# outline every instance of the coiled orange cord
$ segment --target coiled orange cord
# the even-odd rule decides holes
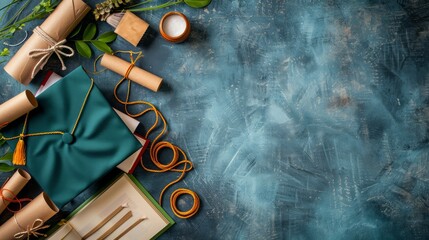
[[[166,133],[167,127],[167,123],[161,112],[151,103],[143,100],[135,101],[129,101],[131,86],[131,81],[127,78],[135,64],[135,62],[142,57],[142,52],[122,51],[116,51],[119,52],[125,52],[130,54],[131,63],[124,76],[116,85],[114,89],[114,95],[117,101],[125,106],[125,111],[127,115],[136,118],[141,116],[149,112],[153,112],[155,115],[155,122],[146,133],[145,138],[148,139],[150,134],[155,130],[161,119],[162,125],[162,131],[152,140],[150,147],[150,159],[152,162],[158,169],[152,169],[145,166],[143,160],[140,162],[143,169],[149,172],[159,173],[171,171],[172,172],[179,172],[181,173],[179,177],[166,185],[161,191],[158,202],[162,205],[163,194],[169,187],[182,180],[187,172],[193,170],[193,164],[187,157],[184,151],[180,148],[167,141],[159,141],[162,136]],[[196,214],[199,210],[200,202],[198,195],[194,192],[188,189],[181,188],[175,191],[170,198],[170,203],[173,213],[180,218],[189,218]],[[185,212],[178,210],[176,203],[178,197],[184,194],[190,194],[194,199],[194,204],[192,208]],[[160,163],[158,156],[161,151],[169,148],[173,153],[171,161],[166,164]],[[117,92],[120,85],[128,79],[127,88],[127,92],[125,100],[119,99]],[[146,105],[149,107],[135,114],[129,112],[128,107],[135,105]],[[95,63],[94,65],[94,69],[96,72]],[[134,58],[134,54],[138,55]],[[184,167],[177,168],[182,165]]]
[[[197,194],[189,189],[179,188],[173,192],[171,196],[170,203],[171,208],[175,215],[179,217],[180,218],[189,218],[196,214],[198,212],[200,205],[200,200]],[[190,195],[193,199],[193,204],[192,208],[186,211],[182,211],[178,209],[177,204],[176,206],[178,197],[186,194]]]

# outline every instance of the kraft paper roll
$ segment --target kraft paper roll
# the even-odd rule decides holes
[[[40,26],[40,28],[56,41],[60,41],[66,38],[77,25],[90,10],[90,7],[81,0],[63,0],[50,15]],[[33,69],[41,57],[32,58],[29,56],[29,52],[35,49],[46,49],[51,46],[40,36],[34,33],[11,59],[4,68],[6,72],[19,82],[27,86],[32,80],[31,76]],[[38,72],[41,69],[37,69]]]
[[[18,169],[3,187],[2,194],[3,198],[13,199],[22,189],[28,182],[31,178],[31,176],[25,171],[21,169]],[[0,199],[0,213],[1,213],[5,210],[9,203],[9,202],[4,199]]]
[[[128,77],[131,80],[155,92],[159,91],[163,79],[136,66],[132,68],[132,69]],[[121,58],[108,54],[104,54],[101,60],[101,65],[123,76],[125,75],[130,65],[130,63],[121,59]]]
[[[34,96],[30,91],[26,90],[11,99],[0,105],[0,129],[5,123],[9,123],[24,115],[38,106],[38,102]]]
[[[32,226],[33,222],[37,219],[41,219],[45,222],[55,215],[59,210],[44,192],[43,192],[35,198],[20,211],[15,214],[15,217],[12,217],[0,227],[0,233],[1,239],[14,239],[14,234],[24,231],[21,227],[25,228],[28,226]],[[17,225],[18,222],[20,226]]]

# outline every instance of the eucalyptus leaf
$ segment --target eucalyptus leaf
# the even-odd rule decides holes
[[[189,6],[195,8],[202,8],[208,6],[211,2],[211,0],[184,0],[185,3]]]
[[[77,36],[80,31],[81,31],[82,25],[81,23],[77,28],[75,28],[71,34],[70,33],[69,38],[72,38],[76,36],[76,34]]]
[[[4,155],[0,157],[0,161],[7,160],[12,160],[13,156],[13,152],[9,152]]]
[[[97,29],[95,24],[94,23],[90,23],[85,29],[83,35],[83,40],[92,40],[94,37],[96,33],[96,31]]]
[[[5,163],[0,163],[0,171],[3,172],[8,172],[12,171],[16,169],[16,167],[9,165]]]
[[[112,53],[112,50],[105,42],[94,40],[90,42],[99,50],[106,53]]]
[[[116,39],[117,35],[117,34],[112,31],[108,32],[107,32],[100,35],[97,39],[99,41],[107,43],[113,42]]]
[[[75,46],[79,54],[83,56],[83,57],[90,58],[92,54],[90,47],[84,41],[78,40],[79,41],[75,41]]]

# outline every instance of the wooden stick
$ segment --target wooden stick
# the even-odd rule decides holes
[[[82,240],[82,236],[81,238],[80,236],[73,227],[73,226],[68,223],[65,223],[67,224],[63,226],[66,227],[68,226],[69,228],[68,232],[59,240],[63,240],[66,239],[68,235],[74,231],[75,231],[75,234],[79,235],[79,239],[78,237],[77,240]]]
[[[130,211],[128,211],[126,215],[125,215],[116,223],[101,236],[96,240],[103,240],[105,239],[116,230],[132,217],[132,212]]]
[[[134,228],[139,224],[148,218],[145,217],[143,217],[139,219],[126,229],[113,240],[119,240],[121,238]]]
[[[120,211],[128,206],[127,204],[123,204],[117,208],[104,219],[96,226],[81,238],[85,239],[84,240],[90,237],[91,236],[101,228],[108,222],[117,215]]]

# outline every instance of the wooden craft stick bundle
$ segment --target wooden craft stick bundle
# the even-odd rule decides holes
[[[6,222],[0,226],[0,233],[1,239],[7,240],[8,239],[15,239],[14,235],[21,232],[26,231],[27,227],[34,227],[36,220],[41,220],[43,224],[58,212],[59,210],[55,205],[44,192],[40,194],[28,204],[20,211],[18,212]],[[38,229],[33,229],[33,231],[41,232],[42,230],[38,231]]]
[[[9,123],[15,120],[24,115],[38,106],[37,100],[34,96],[30,91],[26,90],[11,99],[0,105],[0,129],[5,123]]]
[[[19,50],[10,60],[4,68],[6,72],[22,84],[27,85],[31,82],[33,75],[41,69],[51,55],[56,55],[59,57],[70,57],[73,53],[73,49],[70,53],[70,48],[62,42],[81,21],[85,15],[89,12],[90,7],[81,0],[63,0],[42,24],[38,27],[41,31],[34,32],[32,35]],[[31,52],[37,50],[37,52],[31,57]],[[62,60],[60,59],[64,70],[65,67]],[[50,39],[54,41],[53,43]]]
[[[136,66],[134,66],[129,73],[128,78],[129,79],[155,92],[159,91],[163,79]],[[129,68],[131,63],[128,62],[120,58],[113,55],[108,54],[104,54],[101,60],[100,64],[108,69],[121,75],[121,76],[125,76]]]
[[[3,199],[0,199],[0,213],[1,213],[5,210],[9,203],[10,202],[5,199],[13,199],[22,189],[28,182],[31,178],[31,176],[25,171],[21,169],[18,169],[2,188],[2,193]]]

